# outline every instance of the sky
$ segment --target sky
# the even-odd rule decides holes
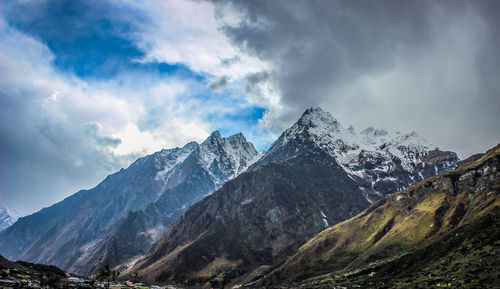
[[[296,121],[307,107],[318,106],[331,113],[345,126],[352,125],[360,131],[370,125],[392,131],[415,131],[443,150],[454,150],[463,158],[496,145],[500,137],[500,1],[408,1],[404,0],[384,1],[284,1],[97,0],[18,0],[0,3],[0,206],[12,207],[21,215],[29,214],[63,199],[79,190],[92,188],[109,174],[126,167],[137,158],[164,148],[181,146],[190,141],[202,141],[214,130],[220,130],[224,137],[241,131],[260,151],[265,150],[280,133]]]

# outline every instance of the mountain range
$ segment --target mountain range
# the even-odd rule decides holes
[[[81,191],[52,206],[19,220],[8,229],[0,233],[0,254],[11,259],[56,265],[69,271],[85,275],[93,274],[106,262],[124,272],[125,277],[133,274],[151,282],[183,282],[187,284],[204,284],[222,273],[228,279],[249,278],[249,272],[261,271],[265,272],[286,261],[305,242],[323,230],[357,215],[386,196],[408,189],[413,184],[456,167],[459,158],[455,153],[440,150],[415,133],[393,133],[370,127],[358,133],[352,126],[345,127],[329,113],[317,108],[308,108],[294,125],[281,134],[266,152],[260,155],[241,133],[224,139],[217,130],[201,144],[190,142],[183,147],[161,151],[137,160],[127,168],[109,176],[93,189]]]
[[[409,186],[417,181],[454,167],[458,159],[455,153],[436,150],[415,133],[390,135],[386,131],[369,128],[357,134],[352,127],[345,129],[332,115],[317,108],[309,108],[293,126],[284,132],[263,156],[244,173],[226,184],[210,196],[197,203],[166,231],[147,256],[128,271],[152,282],[184,282],[200,284],[223,272],[230,280],[256,268],[264,268],[283,261],[304,242],[325,228],[357,215],[375,200]]]
[[[21,218],[12,226],[0,234],[0,253],[8,259],[23,260],[38,263],[52,264],[70,271],[85,275],[94,273],[102,264],[109,261],[113,265],[125,264],[147,252],[166,227],[180,216],[191,205],[211,193],[228,180],[243,172],[259,155],[251,143],[247,142],[241,133],[223,139],[219,132],[215,131],[202,143],[190,142],[183,147],[160,151],[137,160],[128,167],[109,176],[93,189],[80,191],[60,202],[29,216]]]

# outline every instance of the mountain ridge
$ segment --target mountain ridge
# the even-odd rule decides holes
[[[229,182],[213,194],[194,205],[185,215],[168,228],[146,257],[129,270],[127,274],[137,273],[150,282],[186,282],[199,285],[224,272],[230,280],[260,266],[270,266],[279,260],[272,256],[284,257],[301,244],[307,237],[321,229],[349,218],[366,207],[370,202],[396,191],[398,186],[386,188],[383,193],[379,192],[371,200],[363,188],[368,185],[372,190],[382,177],[388,177],[402,186],[410,186],[417,176],[425,177],[454,166],[458,158],[455,153],[429,149],[427,145],[412,142],[420,139],[415,133],[397,136],[395,143],[388,143],[387,132],[371,128],[362,132],[363,144],[372,146],[374,151],[366,151],[358,144],[342,140],[345,133],[356,136],[353,128],[344,129],[339,122],[328,113],[318,108],[307,109],[295,124],[280,135],[267,152],[243,174]],[[287,225],[293,224],[292,228],[301,228],[302,222],[307,222],[300,216],[303,209],[316,221],[316,225],[310,224],[307,229],[283,239],[279,239],[286,231]],[[277,239],[260,242],[267,251],[255,251],[256,240],[252,236],[273,236]],[[308,198],[319,199],[328,209],[309,208],[303,201]],[[319,184],[324,184],[319,197],[309,187],[316,188]],[[370,171],[366,176],[353,173],[358,171]],[[429,170],[423,170],[427,161],[433,165]],[[382,157],[382,161],[370,159],[373,155]],[[300,173],[291,171],[290,166],[296,166]],[[391,154],[389,146],[400,153]],[[307,169],[316,165],[321,171]],[[334,211],[344,212],[333,218]],[[290,196],[278,193],[281,191],[289,192]],[[346,191],[353,200],[346,200]],[[254,211],[243,209],[250,205]],[[405,169],[404,160],[410,164]],[[380,147],[379,143],[384,143],[387,147]],[[346,206],[357,209],[345,210]],[[377,175],[376,181],[369,178]],[[353,163],[341,162],[347,159]],[[281,244],[289,244],[286,249]],[[374,138],[382,139],[378,143]],[[213,248],[211,244],[220,244]]]
[[[152,252],[173,223],[192,205],[212,193],[232,179],[243,180],[246,193],[261,194],[265,200],[260,205],[268,210],[259,213],[269,217],[263,222],[276,227],[276,214],[285,212],[285,219],[299,217],[302,210],[298,203],[308,200],[316,204],[318,200],[302,178],[314,186],[330,185],[330,189],[323,189],[320,198],[329,205],[327,209],[317,204],[314,211],[307,209],[314,220],[308,229],[292,237],[285,247],[278,250],[286,255],[307,238],[323,229],[352,216],[380,198],[412,185],[419,180],[454,167],[459,159],[454,152],[441,152],[415,133],[403,134],[390,134],[386,131],[369,127],[358,134],[352,126],[346,128],[329,113],[319,108],[309,108],[296,123],[281,134],[266,153],[259,154],[241,133],[223,139],[219,131],[215,131],[202,143],[191,142],[180,148],[166,149],[138,159],[127,168],[110,175],[93,189],[80,191],[63,201],[43,210],[0,235],[0,252],[10,258],[22,258],[34,262],[47,262],[87,276],[108,261],[111,266],[127,271],[145,255]],[[242,266],[247,269],[256,264],[274,263],[274,248],[262,255],[257,251],[245,255]],[[230,214],[248,200],[239,200],[240,193],[228,198],[229,204],[221,207],[224,218],[232,218]],[[313,163],[319,164],[336,179],[330,180],[321,172],[315,172],[319,177],[309,176]],[[276,184],[286,187],[293,195],[290,206]],[[334,196],[346,199],[351,198],[344,205],[335,200]],[[265,235],[271,230],[254,225]],[[255,246],[252,242],[239,244],[246,248]],[[349,197],[340,192],[336,187],[352,193]],[[286,233],[278,230],[270,235],[281,236]],[[304,168],[291,168],[292,164],[303,164]],[[248,212],[241,212],[248,218],[255,218]],[[262,175],[261,167],[265,167],[267,175]],[[219,195],[230,194],[225,188]],[[240,215],[235,222],[245,222]],[[296,209],[282,211],[283,206]],[[249,192],[248,187],[254,187],[255,192]],[[220,269],[213,263],[214,272]],[[309,193],[300,196],[301,190]],[[199,210],[200,215],[210,216]],[[255,179],[247,179],[247,173]],[[271,240],[272,246],[280,246]],[[224,229],[214,226],[215,231]]]
[[[215,131],[201,144],[191,142],[180,148],[166,149],[138,159],[128,167],[108,176],[93,189],[79,191],[64,200],[27,217],[23,217],[11,227],[0,234],[0,253],[10,259],[22,259],[38,263],[50,263],[77,273],[92,273],[96,268],[86,268],[92,256],[106,241],[117,225],[131,211],[144,209],[152,202],[156,201],[166,192],[172,192],[172,188],[177,187],[190,177],[178,169],[192,154],[196,155],[190,164],[208,175],[197,183],[194,187],[203,189],[198,190],[182,203],[176,204],[182,211],[192,203],[215,190],[224,179],[229,179],[240,173],[258,154],[252,144],[247,142],[245,138],[239,135],[223,139],[219,132]]]
[[[359,183],[368,201],[372,202],[386,195],[403,189],[427,177],[444,172],[455,167],[459,159],[457,154],[449,151],[442,151],[414,132],[403,134],[399,132],[392,134],[385,130],[369,127],[357,134],[352,125],[347,128],[343,127],[341,123],[329,113],[318,107],[311,107],[306,110],[296,123],[282,133],[266,152],[252,167],[268,162],[282,159],[315,146],[323,150],[335,158],[348,174]]]

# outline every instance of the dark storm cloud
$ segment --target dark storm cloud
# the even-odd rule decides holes
[[[266,97],[266,93],[262,88],[261,84],[268,82],[266,81],[271,81],[272,76],[270,72],[266,71],[259,71],[261,72],[249,73],[244,77],[245,87],[245,91],[247,95],[252,97],[255,99],[263,99]]]
[[[241,1],[216,1],[219,9],[228,6],[244,15],[245,19],[238,24],[224,27],[225,34],[242,50],[274,64],[276,85],[279,90],[284,113],[272,121],[276,127],[283,128],[295,120],[304,108],[313,105],[320,105],[344,120],[359,126],[373,124],[391,129],[416,130],[440,147],[459,151],[464,157],[471,153],[484,150],[500,141],[500,88],[497,80],[500,72],[499,33],[500,5],[497,1]]]
[[[246,81],[248,85],[256,85],[262,82],[267,81],[270,77],[270,73],[266,71],[261,71],[263,72],[250,73],[245,76],[245,81]]]

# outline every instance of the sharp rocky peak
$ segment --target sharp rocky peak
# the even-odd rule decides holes
[[[222,142],[223,140],[223,139],[219,131],[218,130],[214,130],[210,135],[202,144],[202,145],[208,143],[213,143]]]
[[[227,138],[229,141],[234,142],[247,142],[247,141],[243,134],[241,132],[236,134],[235,134]]]
[[[247,139],[245,137],[241,132],[235,134],[228,137],[222,137],[221,133],[217,130],[216,130],[200,145],[205,146],[210,146],[210,144],[219,144],[223,145],[229,142],[232,144],[237,143],[248,143]]]
[[[325,128],[333,130],[338,130],[340,127],[340,122],[336,119],[328,112],[323,111],[320,107],[310,107],[304,112],[300,119],[296,123],[298,127],[307,129],[314,128]]]

